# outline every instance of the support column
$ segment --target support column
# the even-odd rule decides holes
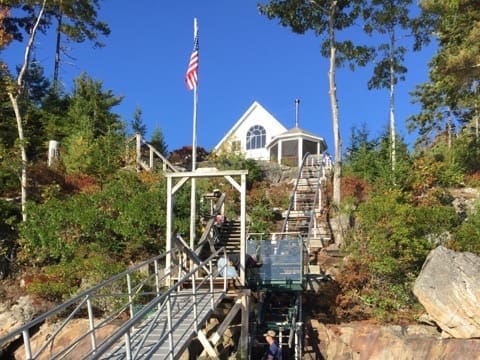
[[[166,244],[166,253],[167,251],[166,260],[166,266],[165,271],[170,273],[171,263],[172,236],[173,234],[172,226],[173,218],[173,212],[172,199],[173,195],[172,190],[172,177],[167,177],[167,198],[166,221],[166,238],[165,236]],[[169,275],[167,279],[167,285],[170,286],[171,282],[171,276]]]
[[[240,191],[241,195],[241,202],[240,217],[241,225],[240,248],[240,252],[241,256],[240,257],[241,261],[240,272],[240,280],[242,285],[245,286],[246,283],[245,278],[245,273],[246,265],[245,261],[246,255],[245,257],[246,251],[246,174],[241,174],[241,187]]]
[[[297,141],[297,155],[298,159],[297,163],[297,167],[300,167],[302,159],[303,159],[303,139],[300,137]]]
[[[249,325],[250,299],[249,297],[251,293],[247,290],[242,293],[242,312],[241,316],[242,322],[240,338],[239,350],[241,359],[248,359],[248,345]]]
[[[281,138],[278,142],[277,159],[278,164],[281,165],[282,163],[282,141]]]
[[[136,167],[137,171],[140,171],[141,167],[140,165],[141,159],[141,143],[142,137],[140,133],[136,133]]]

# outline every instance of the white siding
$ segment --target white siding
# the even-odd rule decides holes
[[[225,140],[234,138],[240,140],[241,146],[241,150],[245,155],[246,158],[250,158],[258,160],[269,160],[269,153],[266,148],[266,147],[274,137],[286,131],[286,128],[277,120],[262,106],[258,102],[254,102],[244,114],[235,124],[227,134],[217,145],[214,149],[214,151],[220,148]],[[246,136],[249,129],[256,125],[260,125],[265,129],[266,135],[265,147],[263,148],[246,150]]]

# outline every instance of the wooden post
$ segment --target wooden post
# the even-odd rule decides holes
[[[173,220],[173,199],[172,183],[173,179],[171,177],[167,177],[167,198],[166,221],[166,251],[167,253],[166,258],[165,273],[169,274],[167,278],[167,286],[171,286],[171,277],[170,272],[172,260],[171,256],[172,244],[173,226],[172,228]]]
[[[249,324],[249,309],[250,303],[249,299],[250,293],[247,289],[247,291],[243,291],[242,296],[242,312],[241,316],[242,322],[240,338],[239,350],[241,359],[248,359],[248,346]]]
[[[140,171],[141,153],[141,135],[140,133],[136,133],[136,167],[137,171]]]

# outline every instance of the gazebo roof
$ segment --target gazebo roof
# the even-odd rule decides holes
[[[285,132],[280,134],[273,138],[271,142],[267,145],[267,149],[270,148],[281,140],[296,139],[300,138],[322,143],[325,150],[327,148],[326,143],[324,139],[310,132],[305,130],[298,127],[294,127]]]

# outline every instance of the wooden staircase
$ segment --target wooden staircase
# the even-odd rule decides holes
[[[214,245],[217,250],[222,247],[226,248],[228,254],[239,254],[241,245],[241,226],[240,221],[236,220],[226,220],[219,229],[219,241]]]
[[[315,156],[309,156],[305,158],[294,187],[289,210],[283,214],[285,219],[284,232],[298,232],[303,239],[306,245],[305,264],[305,272],[308,274],[321,274],[321,270],[318,264],[318,255],[320,250],[328,245],[332,239],[332,235],[330,230],[326,208],[325,186],[326,180],[326,169],[321,159]]]
[[[221,226],[214,229],[215,237],[214,249],[217,251],[224,247],[225,247],[227,255],[235,254],[239,255],[241,247],[241,226],[240,221],[236,220],[226,220]],[[228,289],[237,288],[238,283],[236,282],[239,280],[232,279],[228,279],[227,285]],[[215,287],[219,288],[223,287],[223,278],[220,278],[215,281]],[[218,268],[218,258],[213,261],[215,267]],[[204,258],[205,257],[210,255],[204,254]]]

